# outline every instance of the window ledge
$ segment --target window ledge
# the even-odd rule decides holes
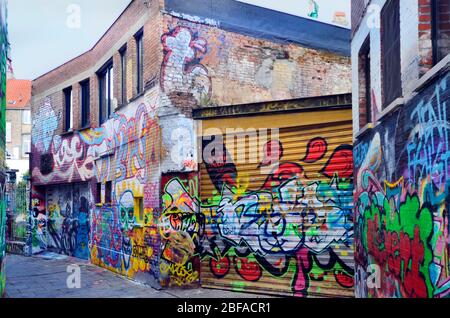
[[[115,109],[115,111],[118,111],[122,109],[129,104],[127,103],[121,103],[123,104],[119,104]]]
[[[139,98],[143,96],[144,96],[145,92],[145,90],[141,92],[140,93],[135,95],[131,98],[129,102],[131,102],[129,103],[133,102]]]
[[[374,124],[372,123],[368,123],[359,130],[355,135],[355,139],[356,139],[363,136],[364,135],[374,128]]]
[[[405,102],[405,99],[402,97],[396,99],[381,112],[378,116],[377,121],[379,121],[386,116],[394,111],[401,106],[403,106]]]
[[[87,125],[77,129],[78,132],[84,131],[85,130],[90,129],[93,127],[89,124]]]
[[[417,93],[418,92],[419,92],[423,89],[434,79],[449,68],[450,68],[450,54],[449,54],[444,58],[437,64],[431,69],[427,72],[418,80],[414,86],[413,92]]]
[[[75,130],[71,129],[70,130],[62,132],[60,135],[62,136],[66,136],[71,135],[75,132],[73,131]]]

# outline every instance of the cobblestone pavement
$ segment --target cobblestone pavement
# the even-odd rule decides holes
[[[179,290],[181,289],[158,290],[146,285],[140,284],[113,273],[105,269],[93,265],[86,261],[53,253],[45,253],[31,257],[8,254],[6,260],[6,297],[13,298],[136,298],[261,298],[267,296],[245,293],[241,293],[211,289]],[[67,266],[77,264],[81,270],[81,288],[71,289],[67,287],[67,278],[71,274],[67,272]]]

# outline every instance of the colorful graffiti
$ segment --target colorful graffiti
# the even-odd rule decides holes
[[[356,228],[355,233],[355,256],[357,276],[357,295],[361,297],[444,297],[450,294],[450,281],[448,257],[449,253],[449,217],[450,159],[449,136],[450,131],[448,90],[450,83],[450,76],[447,74],[428,87],[406,105],[368,134],[359,139],[355,148],[357,185],[355,199]],[[368,266],[379,266],[380,282],[374,287],[368,288],[366,283]]]
[[[164,35],[161,40],[163,45],[164,53],[164,58],[161,70],[161,84],[163,91],[167,93],[174,92],[182,92],[191,93],[199,104],[203,105],[208,103],[211,97],[212,91],[212,84],[208,70],[205,66],[201,64],[202,56],[207,53],[207,43],[205,39],[200,37],[189,29],[185,27],[176,27]]]
[[[102,183],[111,182],[112,186],[109,195],[112,201],[106,202],[106,187],[102,186],[102,202],[97,204],[94,208],[90,234],[90,258],[93,263],[120,274],[159,288],[159,264],[160,242],[157,226],[160,208],[160,198],[159,191],[161,138],[160,126],[155,115],[157,95],[134,108],[128,108],[121,113],[114,114],[112,119],[107,122],[100,128],[87,131],[81,134],[83,141],[90,146],[90,152],[96,155],[94,174],[97,180]]]
[[[204,217],[200,212],[200,205],[198,199],[198,177],[195,173],[180,175],[163,175],[162,180],[163,189],[162,204],[162,212],[159,223],[159,228],[162,246],[160,263],[161,283],[162,286],[185,286],[198,287],[200,282],[200,259],[197,252],[200,248],[200,241],[203,236],[204,226]]]
[[[308,144],[301,163],[283,162],[262,181],[260,188],[249,189],[249,182],[239,181],[239,167],[228,159],[222,164],[205,160],[205,168],[214,193],[213,197],[207,197],[203,189],[200,201],[198,180],[195,174],[170,174],[163,177],[163,209],[159,225],[162,243],[161,260],[161,277],[167,273],[167,286],[195,286],[201,274],[202,285],[240,290],[269,292],[304,297],[315,293],[319,294],[328,292],[312,286],[322,282],[331,287],[328,293],[344,295],[351,297],[353,293],[353,259],[351,254],[353,243],[353,229],[352,206],[353,196],[351,147],[347,145],[336,147],[329,146],[324,138],[314,138]],[[318,180],[308,180],[305,168],[309,163],[317,165],[318,161],[324,163],[316,172],[323,176]],[[278,149],[278,159],[283,158],[283,144],[272,140],[266,148]],[[204,142],[203,149],[208,148],[208,142]],[[224,157],[230,156],[225,148]],[[334,170],[334,175],[327,176]]]
[[[59,253],[77,257],[83,259],[89,259],[89,253],[88,249],[89,239],[89,229],[90,225],[89,216],[91,198],[88,184],[82,185],[77,184],[66,186],[48,187],[46,195],[46,206],[47,215],[45,216],[47,221],[46,227],[47,235],[47,241],[46,248],[55,248]],[[45,217],[40,213],[41,218]]]

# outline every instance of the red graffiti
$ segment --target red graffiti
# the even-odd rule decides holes
[[[216,260],[213,258],[210,259],[210,267],[212,274],[218,278],[222,278],[224,277],[228,274],[230,267],[230,260],[228,256],[226,256],[218,260]]]
[[[261,162],[259,166],[258,167],[271,165],[271,164],[279,162],[283,155],[283,148],[282,143],[278,140],[269,140],[264,146],[264,157]]]
[[[319,137],[312,139],[308,142],[305,159],[301,160],[307,163],[313,163],[321,159],[325,156],[327,149],[327,145],[326,140],[320,137]]]
[[[234,258],[235,268],[236,270],[239,275],[247,281],[258,281],[262,275],[262,270],[260,266],[257,262],[253,261],[250,261],[246,258],[240,258],[236,257]]]
[[[349,288],[353,287],[354,283],[354,281],[353,277],[346,274],[345,272],[336,270],[334,273],[335,278],[338,284],[345,288]]]
[[[329,160],[321,172],[327,177],[332,178],[337,174],[339,178],[348,178],[352,177],[353,173],[353,151],[351,146],[347,145],[343,145],[338,147],[331,156]]]
[[[278,168],[273,174],[269,175],[264,184],[262,189],[269,189],[280,186],[284,182],[296,177],[300,178],[302,175],[304,170],[303,167],[295,163],[282,163]]]
[[[414,230],[414,237],[411,239],[408,234],[403,231],[399,233],[385,230],[380,231],[378,217],[376,214],[373,221],[369,219],[367,225],[368,229],[367,242],[367,247],[369,254],[373,256],[378,265],[390,272],[398,280],[402,281],[402,290],[409,297],[416,297],[423,298],[427,297],[427,289],[426,284],[420,270],[420,265],[424,260],[424,246],[420,239],[420,229],[417,225]]]
[[[295,275],[293,289],[294,296],[299,297],[307,297],[307,290],[309,286],[309,281],[306,273],[308,273],[312,266],[310,257],[308,255],[308,248],[302,248],[297,251],[296,255],[297,265],[297,271]]]

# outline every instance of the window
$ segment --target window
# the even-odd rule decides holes
[[[65,121],[64,130],[66,131],[70,131],[73,127],[73,107],[72,101],[73,103],[72,96],[72,87],[71,87],[64,89],[64,95],[65,115],[64,117]]]
[[[110,117],[113,101],[114,94],[113,91],[114,84],[113,73],[113,66],[112,62],[110,62],[102,68],[98,73],[99,79],[99,102],[100,110],[99,119],[101,125]]]
[[[31,124],[31,111],[29,110],[23,110],[22,113],[22,123],[25,124]]]
[[[400,51],[400,20],[399,5],[400,1],[396,0],[389,0],[384,7],[381,13],[381,26],[382,64],[383,98],[383,108],[387,107],[391,103],[402,95],[401,80]]]
[[[12,142],[11,136],[12,132],[11,130],[12,130],[11,122],[7,122],[6,125],[6,142]]]
[[[361,128],[372,121],[371,110],[371,75],[370,62],[371,64],[370,55],[370,38],[368,37],[365,41],[360,50],[359,55],[359,112],[360,128]]]
[[[112,183],[111,181],[107,181],[105,185],[105,203],[111,203],[112,193]]]
[[[121,89],[121,103],[122,105],[126,103],[126,87],[127,67],[126,62],[127,54],[127,50],[126,46],[121,49],[120,53],[121,63],[121,81],[120,85]]]
[[[86,80],[80,83],[80,91],[81,97],[80,95],[81,105],[81,127],[85,127],[89,125],[90,123],[90,80]]]
[[[29,134],[25,134],[23,135],[22,136],[22,157],[28,157],[28,155],[27,153],[31,152],[31,135]]]
[[[136,51],[137,57],[136,55],[137,75],[137,92],[138,94],[142,92],[144,87],[143,78],[143,31],[141,30],[135,35],[136,45]]]
[[[102,202],[101,199],[101,183],[97,183],[96,186],[96,195],[95,202],[96,204],[100,204]]]
[[[450,5],[448,0],[431,0],[432,22],[432,46],[433,64],[435,65],[441,61],[446,55],[450,53]]]

